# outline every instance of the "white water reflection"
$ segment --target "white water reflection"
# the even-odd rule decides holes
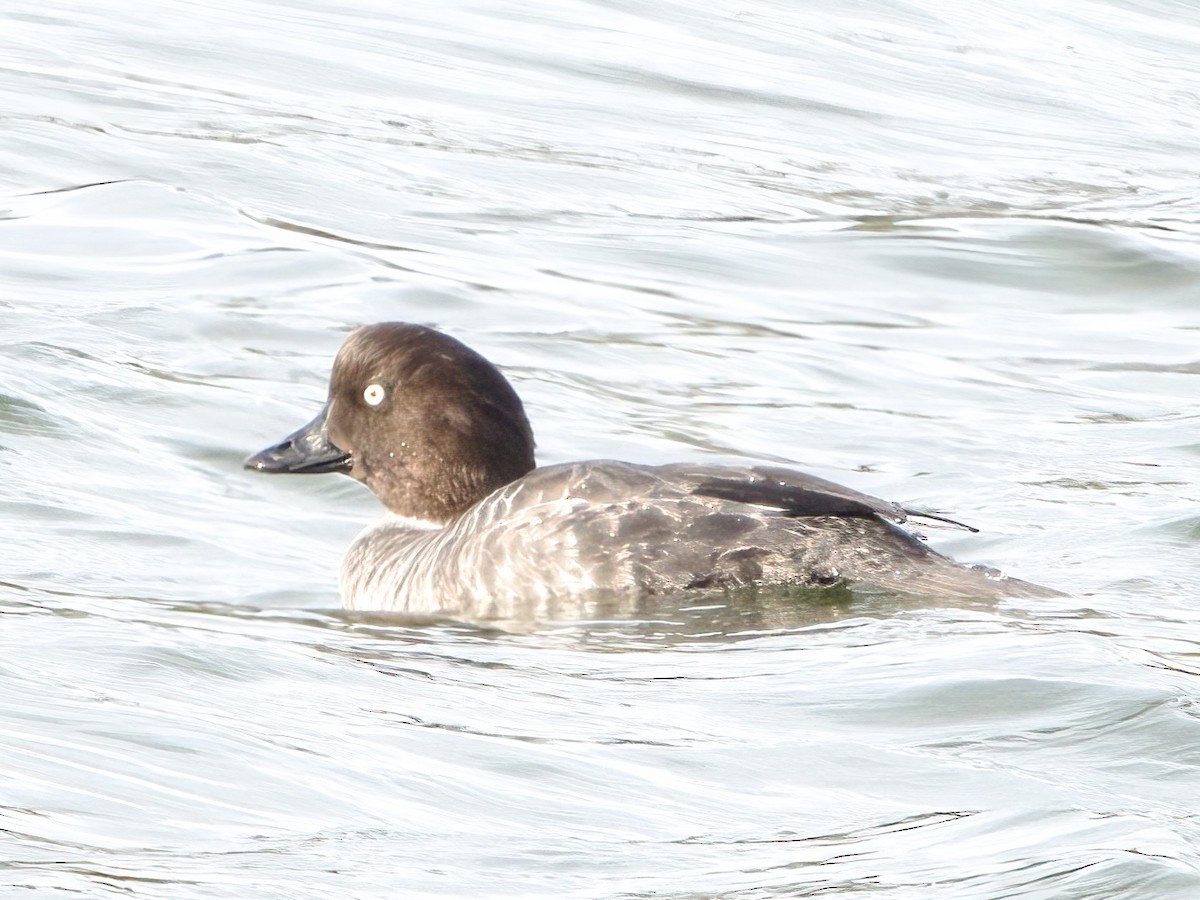
[[[1199,879],[1195,821],[1197,442],[1195,114],[1200,18],[1186,3],[830,4],[472,4],[170,3],[151,13],[110,0],[84,5],[10,3],[0,14],[0,173],[0,513],[7,528],[0,583],[0,885],[56,896],[769,896],[857,890],[918,898],[935,883],[949,896],[1194,897]],[[527,402],[543,462],[608,455],[648,462],[705,457],[786,461],[875,494],[950,512],[984,529],[979,536],[930,530],[938,549],[1065,589],[1071,596],[975,609],[922,608],[884,596],[826,597],[781,617],[760,605],[674,611],[658,620],[505,634],[445,623],[386,622],[335,611],[340,551],[379,506],[348,479],[260,480],[239,470],[241,457],[299,422],[323,394],[331,355],[350,326],[395,317],[437,324],[504,365]]]

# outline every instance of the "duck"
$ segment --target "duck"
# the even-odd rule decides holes
[[[1030,585],[989,568],[961,565],[930,548],[909,520],[922,519],[973,529],[937,513],[920,512],[784,466],[687,463],[652,465],[601,459],[537,466],[534,436],[521,399],[500,369],[458,339],[424,324],[387,322],[361,326],[348,335],[333,361],[326,402],[314,419],[281,441],[245,459],[244,468],[267,474],[343,474],[370,488],[389,513],[360,532],[343,556],[339,580],[342,605],[349,610],[477,620],[576,620],[599,616],[632,615],[656,598],[701,596],[741,589],[856,587],[943,599],[989,599]]]

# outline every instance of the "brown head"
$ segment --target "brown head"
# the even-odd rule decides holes
[[[346,339],[334,360],[327,403],[316,419],[280,443],[246,459],[245,466],[259,471],[301,473],[342,472],[364,483],[396,514],[445,523],[493,491],[534,469],[532,431],[515,391],[496,367],[462,343],[433,329],[406,323],[382,323],[359,328]]]

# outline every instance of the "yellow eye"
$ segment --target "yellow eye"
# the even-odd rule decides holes
[[[380,405],[385,399],[386,393],[382,385],[376,383],[372,383],[365,388],[363,395],[364,400],[369,406],[376,407]]]

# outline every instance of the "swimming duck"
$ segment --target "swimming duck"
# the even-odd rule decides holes
[[[937,598],[986,599],[1003,592],[1004,578],[993,570],[962,566],[934,551],[902,525],[912,516],[946,521],[798,471],[773,466],[688,464],[646,465],[603,459],[536,467],[533,434],[520,398],[497,367],[455,338],[422,325],[392,322],[361,327],[347,337],[333,363],[327,402],[316,418],[281,442],[245,459],[246,468],[268,473],[344,473],[368,486],[391,513],[359,534],[344,557],[339,578],[343,605],[350,609],[486,619],[568,619],[635,612],[646,598],[755,585],[864,584]]]

